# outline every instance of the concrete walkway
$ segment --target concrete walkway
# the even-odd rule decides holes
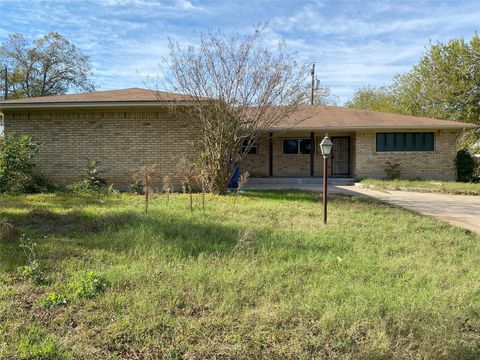
[[[447,222],[470,230],[480,234],[480,196],[453,195],[436,193],[425,193],[401,191],[377,191],[358,186],[330,184],[328,189],[329,193],[334,193],[355,196],[368,196],[427,215],[432,216]],[[266,190],[267,189],[292,189],[322,192],[322,187],[318,184],[256,184],[250,186],[246,185],[246,189]]]
[[[339,186],[339,188],[352,193],[368,196],[430,216],[433,216],[447,222],[470,230],[480,234],[480,196],[453,195],[436,193],[426,193],[402,191],[379,191],[368,189],[358,186]]]

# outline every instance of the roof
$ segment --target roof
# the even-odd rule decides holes
[[[288,129],[303,130],[334,130],[377,129],[472,129],[480,127],[471,123],[467,123],[406,115],[343,107],[318,105],[310,106],[305,105],[300,107],[290,116],[271,128],[271,130],[284,130]]]
[[[334,130],[375,129],[473,129],[479,127],[475,124],[421,117],[341,107],[316,105],[314,106],[302,105],[292,115],[270,129],[273,131],[290,129],[301,130]],[[110,108],[119,107],[138,108],[153,107],[175,102],[188,102],[193,98],[186,95],[160,91],[137,88],[103,91],[73,94],[8,100],[0,102],[0,110],[54,109],[58,108],[69,109],[92,108]]]
[[[84,107],[108,107],[118,105],[126,106],[131,105],[157,105],[160,103],[184,101],[188,101],[192,99],[191,97],[186,95],[168,92],[138,88],[127,88],[129,89],[99,91],[74,94],[70,94],[51,96],[36,97],[6,100],[0,101],[0,109],[24,109],[69,107],[73,108]]]

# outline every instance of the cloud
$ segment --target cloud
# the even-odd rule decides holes
[[[79,1],[59,0],[53,1],[0,0],[0,12],[4,21],[0,22],[0,42],[10,33],[19,32],[32,39],[51,31],[58,31],[91,56],[97,80],[101,88],[142,86],[142,76],[157,75],[162,56],[168,55],[167,38],[172,38],[184,46],[197,43],[199,31],[222,29],[226,32],[251,32],[253,25],[270,20],[265,32],[265,42],[272,47],[284,39],[288,49],[294,52],[300,61],[316,62],[318,76],[322,83],[329,86],[345,102],[356,89],[367,84],[380,85],[390,82],[394,73],[406,71],[416,62],[430,41],[445,41],[462,36],[469,38],[478,27],[480,8],[476,2],[427,2],[313,1],[258,2],[253,5],[238,1],[176,0],[166,1],[144,0],[93,0]]]

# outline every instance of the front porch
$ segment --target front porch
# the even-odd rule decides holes
[[[281,132],[271,132],[260,138],[240,165],[241,171],[248,171],[252,178],[274,178],[273,183],[308,184],[315,184],[322,181],[323,171],[323,157],[320,152],[319,145],[326,133],[318,131],[285,131]],[[355,132],[340,132],[328,132],[334,144],[328,166],[328,176],[331,177],[348,179],[355,176]]]

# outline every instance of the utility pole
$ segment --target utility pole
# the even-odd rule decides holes
[[[311,77],[312,77],[311,82],[311,105],[314,105],[314,97],[315,79],[315,63],[312,64]]]
[[[8,96],[8,71],[7,66],[5,66],[4,71],[5,78],[4,81],[5,81],[4,86],[5,86],[4,91],[4,100],[7,100]]]

